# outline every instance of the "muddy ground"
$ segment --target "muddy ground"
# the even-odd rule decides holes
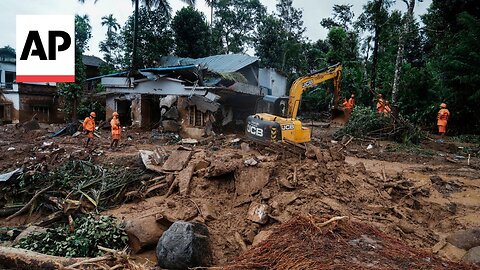
[[[479,146],[454,141],[447,137],[443,143],[436,142],[435,135],[418,146],[407,146],[387,141],[365,140],[345,138],[333,139],[333,132],[340,127],[334,125],[327,128],[313,127],[313,146],[305,158],[284,149],[266,148],[243,141],[242,134],[217,135],[194,144],[185,144],[193,152],[186,166],[193,163],[194,173],[186,191],[174,189],[167,198],[168,186],[158,190],[146,197],[136,196],[125,199],[124,203],[102,213],[126,220],[140,219],[149,216],[159,214],[175,219],[204,221],[211,234],[214,265],[221,265],[231,261],[252,245],[254,241],[277,225],[298,215],[309,216],[347,216],[352,220],[365,222],[411,246],[429,250],[451,233],[467,228],[480,227],[480,172]],[[0,126],[0,172],[6,172],[21,166],[33,166],[43,160],[49,160],[43,165],[52,168],[65,160],[75,158],[90,158],[99,164],[116,165],[127,167],[143,167],[138,150],[154,150],[161,146],[166,153],[170,154],[178,149],[179,144],[167,144],[174,136],[152,136],[151,132],[127,129],[123,134],[119,149],[109,150],[109,130],[102,132],[95,140],[95,146],[85,150],[82,144],[85,137],[60,136],[53,138],[47,137],[60,127],[43,125],[41,130],[36,130],[25,133],[11,125]],[[41,219],[42,213],[28,216],[21,216],[8,221],[0,218],[0,227],[14,227]],[[248,211],[264,204],[268,213],[266,220],[253,222]],[[155,257],[154,250],[135,255],[136,260],[154,263]],[[447,251],[440,254],[454,260],[459,259]],[[179,172],[166,172],[162,174],[178,177]],[[50,151],[43,151],[49,146]]]

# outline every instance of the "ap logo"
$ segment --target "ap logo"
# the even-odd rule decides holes
[[[16,15],[16,45],[17,49],[16,64],[16,82],[75,82],[75,24],[73,15]]]

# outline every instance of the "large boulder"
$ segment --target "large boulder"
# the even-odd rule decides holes
[[[469,229],[456,232],[448,236],[446,240],[453,245],[462,249],[468,250],[474,247],[479,246],[480,246],[480,228],[473,228]]]
[[[192,222],[177,221],[170,226],[170,228],[166,231],[165,231],[159,240],[157,245],[156,252],[158,265],[163,268],[172,269],[186,269],[194,267],[205,266],[209,265],[211,260],[211,252],[209,244],[208,228],[204,224]]]
[[[463,261],[476,264],[480,266],[480,246],[476,246],[478,247],[471,248],[465,255],[462,259]]]

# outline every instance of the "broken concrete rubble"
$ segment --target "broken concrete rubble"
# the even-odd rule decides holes
[[[174,150],[169,156],[168,158],[163,165],[162,168],[165,171],[179,171],[183,169],[190,159],[191,155],[192,155],[192,151],[180,150]]]

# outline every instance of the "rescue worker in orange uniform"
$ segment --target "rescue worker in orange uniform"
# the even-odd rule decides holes
[[[446,130],[447,123],[450,115],[450,113],[448,109],[446,109],[447,105],[445,103],[441,103],[440,108],[442,108],[438,111],[437,118],[437,124],[439,132],[440,135],[443,136],[445,134]]]
[[[376,108],[378,113],[383,113],[385,109],[385,102],[383,98],[383,94],[378,94],[377,97],[377,101]]]
[[[93,140],[94,136],[95,126],[95,120],[96,114],[95,112],[91,112],[89,116],[86,118],[85,119],[83,123],[83,128],[86,133],[87,133],[87,138],[86,145],[84,146],[88,147],[90,140]]]
[[[355,96],[353,93],[348,101],[350,108],[350,109],[354,110],[353,109],[355,105]]]
[[[121,132],[121,128],[119,119],[119,115],[117,112],[113,112],[112,116],[112,120],[110,122],[111,127],[112,141],[110,147],[110,148],[117,147],[118,147],[118,143],[120,138]]]
[[[389,116],[391,112],[391,109],[389,101],[387,101],[389,100],[385,101],[385,103],[384,107],[383,112],[385,116]]]

